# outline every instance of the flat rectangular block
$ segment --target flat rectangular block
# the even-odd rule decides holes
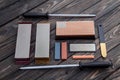
[[[71,39],[76,38],[95,38],[95,30],[94,21],[59,21],[57,22],[56,23],[56,39],[63,39],[68,38],[66,39],[71,38],[73,38]]]
[[[61,58],[62,60],[66,60],[67,58],[67,42],[62,42],[61,45]]]
[[[37,26],[36,39],[35,53],[35,63],[38,64],[44,64],[49,63],[49,53],[50,39],[50,24],[48,23],[38,23]]]
[[[93,45],[92,43],[90,44],[70,44],[70,52],[95,52],[96,50],[96,46],[93,42]]]
[[[30,23],[26,23],[28,22],[24,23],[26,22],[22,23],[19,23],[18,26],[17,40],[16,45],[15,56],[15,60],[17,64],[24,64],[29,63],[29,62],[30,58],[29,60],[30,56],[29,57],[30,53],[30,46],[31,32],[32,24]]]
[[[60,49],[61,51],[60,46],[60,42],[55,42],[55,60],[59,60],[60,58],[60,54],[61,52]]]
[[[94,59],[94,55],[74,55],[73,54],[72,59]]]

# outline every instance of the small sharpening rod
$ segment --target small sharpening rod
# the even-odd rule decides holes
[[[32,69],[48,69],[61,68],[75,67],[84,68],[107,68],[111,66],[112,66],[112,62],[108,61],[95,61],[93,62],[81,63],[81,62],[78,64],[73,64],[59,65],[54,65],[40,66],[34,66],[24,67],[19,68],[25,70]]]
[[[56,14],[42,13],[34,12],[31,12],[23,14],[24,17],[29,17],[27,18],[32,17],[36,18],[41,17],[48,18],[49,16],[54,17],[87,17],[85,18],[90,17],[95,17],[97,15],[93,14]]]

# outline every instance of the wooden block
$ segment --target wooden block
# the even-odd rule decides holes
[[[96,45],[94,43],[88,44],[89,43],[83,44],[81,44],[77,43],[79,44],[76,43],[74,44],[70,44],[70,49],[69,47],[71,53],[72,52],[95,52],[96,50]]]
[[[55,60],[59,60],[60,59],[60,55],[61,51],[59,50],[61,50],[60,46],[60,42],[55,42]]]
[[[62,42],[61,45],[61,58],[62,60],[66,60],[67,58],[67,42]]]
[[[94,21],[60,21],[56,22],[56,39],[64,39],[67,38],[65,39],[71,38],[69,39],[78,38],[95,38],[95,32]]]
[[[29,63],[29,62],[30,58],[29,60],[30,56],[29,57],[30,53],[30,44],[31,34],[31,30],[32,24],[27,22],[22,22],[24,23],[19,23],[18,26],[17,40],[16,45],[15,56],[15,60],[17,64],[24,64]]]
[[[74,55],[73,54],[72,59],[94,59],[94,55]]]
[[[35,63],[38,64],[45,64],[49,63],[49,53],[50,39],[50,24],[48,23],[38,23],[37,26],[36,39],[35,55]]]

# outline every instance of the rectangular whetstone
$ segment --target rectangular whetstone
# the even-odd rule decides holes
[[[80,38],[95,38],[95,30],[94,21],[60,21],[56,22],[56,39],[66,39],[71,38],[69,39]]]
[[[61,45],[61,58],[62,60],[66,60],[67,58],[67,42],[62,42]]]
[[[49,45],[50,41],[50,24],[48,23],[38,23],[37,26],[36,39],[35,53],[35,63],[38,64],[44,64],[49,63],[49,47],[50,43]]]
[[[20,23],[18,24],[18,28],[17,39],[16,44],[15,57],[16,63],[21,64],[29,63],[30,53],[30,44],[31,34],[31,30],[32,24],[31,23],[27,23],[23,22],[25,23]]]
[[[60,58],[60,52],[61,54],[60,47],[60,42],[55,42],[55,60],[59,60]]]
[[[74,55],[73,54],[72,59],[94,59],[94,55],[90,54],[91,55]]]
[[[96,45],[94,44],[70,44],[70,52],[95,52],[96,50]]]

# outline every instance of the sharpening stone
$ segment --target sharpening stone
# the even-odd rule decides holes
[[[29,63],[30,58],[29,60],[30,56],[30,46],[31,32],[32,24],[27,22],[23,22],[22,24],[22,22],[18,24],[18,28],[17,39],[16,43],[15,58],[15,62],[18,64],[25,64]]]
[[[45,64],[49,63],[49,53],[50,39],[50,24],[48,23],[38,23],[37,26],[36,39],[35,53],[35,63],[38,64]]]
[[[66,60],[67,58],[67,42],[62,42],[61,45],[61,58],[62,60]]]
[[[89,44],[79,44],[75,43],[77,44],[70,44],[70,52],[95,52],[96,50],[96,45],[94,43],[92,44],[93,43]]]
[[[89,39],[94,38],[95,38],[95,30],[94,21],[59,21],[57,22],[56,23],[56,39],[67,39],[71,38],[69,39],[80,38],[91,38]]]
[[[60,59],[60,55],[61,51],[60,52],[61,48],[60,49],[61,45],[60,42],[55,42],[55,60],[59,60]]]

